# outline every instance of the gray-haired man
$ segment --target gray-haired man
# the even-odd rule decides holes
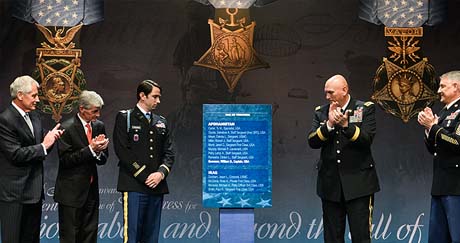
[[[441,75],[438,93],[440,96],[440,100],[445,106],[438,115],[434,114],[431,108],[427,107],[418,114],[418,121],[425,129],[425,143],[428,150],[434,156],[433,171],[433,179],[431,193],[431,206],[428,243],[449,242],[460,242],[460,153],[460,89],[460,71],[452,71]]]
[[[11,103],[0,115],[0,208],[1,242],[10,243],[39,242],[40,225],[43,194],[43,161],[55,142],[63,133],[58,124],[45,135],[39,113],[35,111],[37,102],[39,102],[38,93],[39,83],[29,76],[22,76],[15,79],[10,85]]]
[[[60,230],[59,234],[61,243],[97,243],[98,216],[99,199],[98,188],[98,177],[96,165],[102,165],[106,163],[108,155],[107,147],[109,142],[106,136],[105,128],[103,122],[98,120],[103,103],[102,97],[93,91],[83,91],[79,98],[78,114],[62,123],[62,127],[67,131],[61,138],[58,143],[59,159],[59,166],[54,198],[59,204],[59,218]]]

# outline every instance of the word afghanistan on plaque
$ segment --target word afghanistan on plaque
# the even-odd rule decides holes
[[[271,207],[272,201],[272,112],[271,105],[263,104],[203,104],[203,206],[211,208],[262,208]]]

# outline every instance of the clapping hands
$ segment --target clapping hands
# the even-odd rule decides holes
[[[341,108],[338,103],[338,102],[335,102],[335,101],[330,104],[328,116],[328,124],[330,127],[334,127],[336,125],[343,127],[348,127],[348,112],[346,112],[342,113]]]
[[[424,110],[423,110],[419,112],[417,122],[418,120],[419,124],[425,127],[425,129],[430,130],[433,125],[438,123],[439,117],[436,115],[434,115],[430,107],[425,107]]]
[[[99,153],[103,151],[108,147],[109,141],[104,134],[99,134],[98,136],[94,137],[91,141],[90,145],[92,150],[96,153]]]
[[[48,149],[61,137],[64,132],[63,128],[62,130],[59,129],[60,125],[58,122],[55,127],[46,134],[44,138],[42,144],[46,147],[44,148]]]

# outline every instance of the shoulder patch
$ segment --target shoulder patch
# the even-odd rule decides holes
[[[317,106],[315,109],[315,111],[317,111],[321,109],[321,106]]]
[[[369,101],[365,102],[364,105],[368,107],[369,106],[375,104],[373,102]]]

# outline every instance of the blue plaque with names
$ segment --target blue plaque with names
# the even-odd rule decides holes
[[[272,112],[271,105],[261,104],[204,104],[203,110],[203,206],[214,208],[262,208],[271,207],[272,199]]]

